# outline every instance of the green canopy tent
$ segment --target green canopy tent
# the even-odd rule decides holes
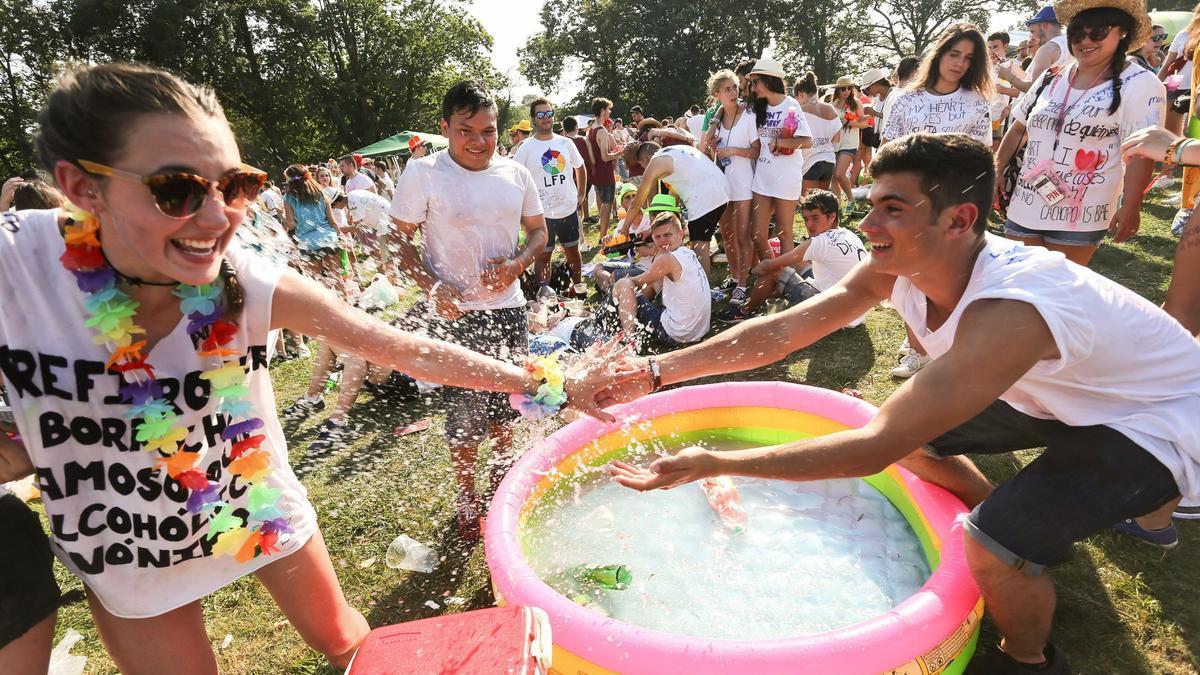
[[[448,139],[437,134],[408,131],[404,131],[352,152],[367,157],[375,156],[398,155],[405,157],[409,156],[409,141],[413,136],[417,136],[432,150],[444,149],[448,144]]]

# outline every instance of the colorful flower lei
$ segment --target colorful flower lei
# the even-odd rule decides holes
[[[565,405],[567,398],[564,389],[565,377],[562,368],[557,359],[557,354],[546,356],[531,356],[526,360],[525,369],[543,382],[533,395],[526,393],[510,393],[510,405],[526,419],[540,419],[555,414]]]
[[[194,515],[209,510],[207,539],[217,538],[212,548],[214,556],[232,555],[240,562],[278,552],[278,536],[293,531],[281,505],[281,490],[269,486],[265,479],[271,472],[268,451],[260,447],[266,436],[256,432],[265,425],[248,399],[247,373],[237,351],[228,347],[237,334],[237,324],[221,318],[223,312],[221,287],[217,284],[194,286],[179,284],[173,293],[181,299],[181,310],[188,320],[187,331],[199,348],[199,356],[213,359],[219,366],[204,371],[200,377],[210,383],[212,397],[219,399],[218,411],[231,419],[220,437],[231,442],[229,471],[249,485],[246,508],[248,520],[234,513],[234,508],[220,499],[218,487],[198,465],[202,453],[184,450],[188,429],[179,420],[173,404],[163,397],[163,390],[143,353],[148,341],[134,339],[146,331],[132,321],[139,304],[117,286],[118,275],[101,252],[98,219],[86,212],[72,208],[64,235],[66,250],[60,259],[85,295],[84,306],[90,316],[84,323],[96,333],[93,342],[113,349],[105,366],[125,380],[118,389],[122,402],[131,406],[123,415],[130,420],[139,420],[135,425],[135,438],[146,450],[159,452],[158,466],[188,491],[187,510]]]

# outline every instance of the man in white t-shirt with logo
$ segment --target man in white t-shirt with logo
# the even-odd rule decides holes
[[[338,159],[338,165],[343,177],[342,181],[344,190],[348,194],[355,190],[368,190],[374,193],[378,193],[374,182],[369,176],[358,170],[358,166],[353,155],[346,155]]]
[[[512,160],[496,156],[497,111],[494,99],[479,82],[463,81],[452,87],[443,99],[441,132],[448,140],[448,150],[410,162],[400,178],[390,210],[398,241],[396,247],[401,269],[414,280],[425,296],[429,318],[429,334],[494,357],[519,362],[527,352],[527,321],[519,277],[544,249],[548,236],[535,182],[527,169]],[[459,488],[456,505],[459,534],[467,540],[478,540],[483,504],[474,484],[478,447],[490,437],[495,441],[491,491],[502,477],[511,456],[511,422],[515,417],[507,396],[448,387],[442,391],[447,414],[445,427]],[[520,228],[526,233],[524,247],[517,246]],[[419,231],[422,245],[419,249],[413,239]]]
[[[717,318],[726,323],[736,323],[751,317],[770,297],[779,297],[787,301],[789,308],[832,288],[868,255],[865,247],[857,235],[839,225],[839,205],[837,197],[828,191],[814,190],[804,196],[799,206],[809,238],[799,244],[792,250],[780,256],[758,262],[752,270],[756,280],[749,299],[741,306],[732,305]],[[793,268],[805,262],[811,263],[811,275],[802,275]],[[862,324],[866,317],[864,313],[845,326],[854,327]]]
[[[872,245],[872,254],[834,287],[783,313],[745,322],[701,344],[630,364],[645,373],[640,380],[609,390],[610,399],[627,400],[656,387],[765,366],[815,342],[888,298],[935,360],[894,393],[865,426],[767,448],[716,452],[691,447],[643,468],[622,464],[610,467],[617,481],[636,489],[668,488],[719,474],[804,481],[870,475],[897,462],[956,495],[974,510],[962,523],[966,564],[980,588],[1002,643],[970,664],[981,672],[1069,672],[1065,657],[1048,643],[1055,605],[1054,583],[1042,571],[1071,557],[1074,543],[1114,526],[1166,548],[1178,541],[1169,514],[1180,495],[1200,495],[1200,344],[1172,317],[1141,296],[1055,252],[987,234],[995,180],[992,154],[985,144],[965,136],[916,133],[885,144],[872,163],[871,211],[859,225]],[[1043,447],[1045,451],[995,488],[964,454],[997,454]],[[890,662],[866,670],[888,670]]]
[[[539,98],[530,103],[530,114],[533,121],[534,135],[524,141],[511,158],[527,168],[533,177],[544,210],[549,240],[537,260],[534,274],[540,283],[547,283],[554,245],[556,241],[562,246],[573,284],[581,283],[580,226],[578,211],[586,196],[586,171],[583,160],[573,140],[553,133],[555,111],[548,99]]]

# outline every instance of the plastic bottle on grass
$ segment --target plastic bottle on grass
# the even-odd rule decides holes
[[[325,383],[324,388],[326,392],[331,392],[337,389],[341,375],[341,371],[331,371],[328,376]]]
[[[747,523],[747,515],[740,503],[740,496],[730,477],[726,476],[703,479],[700,484],[710,505],[716,513],[721,523],[735,533],[740,533],[744,531]]]
[[[387,550],[385,557],[385,564],[392,569],[401,569],[423,573],[431,573],[440,561],[437,551],[405,535],[401,534],[392,541]]]

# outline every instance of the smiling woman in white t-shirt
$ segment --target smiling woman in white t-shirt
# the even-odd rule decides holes
[[[719,102],[707,132],[701,139],[700,151],[712,154],[718,167],[723,170],[729,189],[729,203],[720,220],[721,233],[728,261],[728,269],[735,286],[731,302],[738,303],[747,296],[747,283],[748,269],[753,265],[750,232],[750,211],[754,170],[752,159],[759,154],[759,140],[753,112],[739,101],[739,81],[733,70],[725,69],[712,74],[709,80],[709,92]]]
[[[1078,264],[1087,265],[1109,228],[1117,226],[1116,241],[1123,241],[1138,232],[1143,195],[1153,172],[1154,161],[1139,157],[1123,164],[1120,149],[1123,140],[1138,130],[1162,123],[1165,106],[1166,87],[1152,73],[1126,59],[1126,53],[1140,46],[1150,35],[1150,20],[1143,12],[1136,17],[1115,8],[1094,7],[1060,19],[1068,23],[1068,44],[1076,63],[1058,70],[1048,70],[1013,110],[1013,123],[996,154],[997,167],[1006,166],[1024,137],[1028,139],[1019,178],[1008,209],[1004,233],[1009,238],[1059,251]]]
[[[93,620],[117,670],[126,673],[212,673],[218,669],[204,625],[202,598],[253,572],[293,627],[338,670],[344,668],[370,628],[344,597],[305,490],[290,467],[267,363],[268,334],[285,326],[426,381],[502,391],[535,392],[540,383],[521,367],[394,329],[345,304],[315,282],[263,259],[233,242],[236,232],[267,176],[246,166],[215,93],[152,67],[106,63],[64,75],[39,118],[38,151],[46,169],[75,208],[0,214],[0,360],[20,442],[0,433],[0,467],[21,465],[37,475],[56,557],[84,583]],[[0,627],[29,622],[21,590],[0,582]],[[571,381],[575,401],[592,400]],[[29,552],[25,564],[49,566]]]
[[[773,215],[780,229],[779,237],[783,252],[790,251],[794,245],[794,218],[797,204],[803,190],[803,155],[800,149],[812,147],[812,135],[799,103],[787,94],[782,66],[772,59],[760,58],[749,74],[753,105],[760,141],[760,147],[752,188],[753,193],[752,240],[759,259],[774,257],[769,240],[769,226]]]
[[[990,102],[994,92],[984,38],[977,27],[969,23],[953,23],[944,31],[930,50],[908,90],[899,95],[891,105],[884,120],[881,135],[884,143],[916,132],[935,133],[963,133],[991,145],[991,119]]]

